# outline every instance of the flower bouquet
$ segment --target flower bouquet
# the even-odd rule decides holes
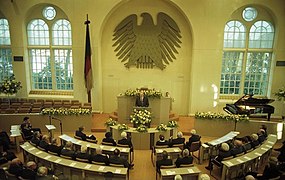
[[[148,128],[144,125],[139,125],[136,129],[137,131],[143,133],[148,131]]]
[[[22,88],[21,83],[21,82],[16,81],[15,78],[14,74],[9,77],[4,79],[0,84],[0,92],[8,95],[12,95],[15,94]]]
[[[208,112],[206,113],[202,112],[198,112],[196,113],[195,114],[195,118],[204,119],[218,119],[227,120],[238,121],[236,122],[241,121],[245,121],[249,120],[249,117],[246,115],[239,115],[229,114],[231,115],[219,113]]]
[[[112,119],[113,118],[109,118],[105,123],[105,126],[109,127],[112,126],[117,125],[117,121]]]
[[[130,120],[132,124],[133,122],[134,127],[138,127],[140,125],[150,126],[150,124],[152,120],[151,114],[150,111],[146,110],[147,109],[141,110],[134,109],[133,112],[134,113],[130,115]]]
[[[130,128],[125,124],[118,124],[118,130],[120,131],[124,131]]]
[[[274,93],[275,97],[276,95],[279,101],[280,100],[283,98],[285,101],[285,87],[282,87],[282,88],[278,90],[278,92]]]
[[[45,108],[41,110],[41,114],[44,115],[84,115],[91,114],[91,113],[90,109],[80,108],[76,109],[70,108]]]
[[[167,125],[167,127],[173,128],[177,128],[178,126],[178,125],[177,121],[169,121]]]
[[[147,97],[152,98],[161,98],[162,96],[162,92],[158,91],[160,90],[151,89],[147,89],[142,91],[144,92],[144,93]],[[127,89],[129,90],[126,90],[124,94],[126,95],[124,96],[129,96],[134,97],[139,95],[141,90],[139,89],[134,89],[136,90],[131,89]]]
[[[162,123],[156,127],[156,130],[161,131],[167,131],[167,126]]]

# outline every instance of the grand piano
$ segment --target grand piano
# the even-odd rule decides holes
[[[274,101],[273,99],[261,98],[253,98],[253,95],[245,95],[242,97],[233,104],[226,104],[226,107],[222,108],[225,109],[223,110],[230,114],[238,114],[240,115],[245,114],[249,116],[252,114],[267,113],[267,120],[270,121],[270,117],[273,112],[274,114],[274,107],[268,104]]]

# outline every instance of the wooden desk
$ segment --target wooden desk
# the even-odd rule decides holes
[[[266,159],[269,158],[271,151],[273,147],[277,141],[277,136],[272,134],[270,134],[267,139],[261,146],[250,152],[243,155],[226,161],[222,161],[223,166],[222,173],[222,180],[224,180],[230,178],[230,179],[233,177],[227,177],[231,175],[231,172],[229,172],[233,169],[238,169],[246,163],[254,163],[254,161],[257,161],[265,162]]]
[[[159,135],[161,134],[165,136],[165,139],[169,139],[170,137],[171,136],[176,137],[177,135],[177,128],[167,128],[167,131],[163,132],[156,130],[156,128],[149,128],[148,131],[149,132],[141,133],[137,131],[136,132],[136,128],[131,127],[127,130],[124,131],[131,135],[131,137],[134,149],[143,150],[147,150],[152,149],[152,148],[155,144],[155,142],[159,140]],[[121,131],[118,130],[118,125],[114,125],[116,126],[110,126],[110,130],[112,133],[113,138],[118,141],[120,138],[121,140]]]
[[[120,150],[121,154],[121,156],[123,156],[127,158],[130,163],[131,161],[130,148],[121,147],[113,146],[104,145],[100,145],[77,139],[76,139],[65,134],[62,135],[58,137],[64,142],[71,141],[75,146],[79,146],[75,149],[79,149],[81,146],[82,145],[86,146],[89,150],[96,150],[96,148],[101,148],[104,155],[105,154],[113,155],[113,153],[116,148]]]
[[[23,150],[23,154],[26,162],[28,161],[27,157],[31,156],[36,162],[40,162],[47,166],[52,168],[54,170],[55,167],[61,167],[62,171],[64,175],[65,176],[72,180],[83,179],[94,179],[99,180],[104,179],[104,173],[108,172],[112,172],[114,175],[113,179],[126,180],[128,179],[128,169],[126,168],[115,167],[107,166],[103,166],[87,163],[61,158],[61,157],[44,152],[33,146],[29,143],[27,142],[20,146]]]
[[[161,179],[164,180],[173,180],[176,174],[180,174],[182,176],[183,180],[191,180],[195,179],[198,180],[200,176],[201,171],[198,168],[194,166],[192,167],[185,167],[175,168],[165,169],[161,169]]]

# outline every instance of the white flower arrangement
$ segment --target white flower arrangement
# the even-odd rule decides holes
[[[124,131],[129,129],[129,127],[125,124],[118,124],[118,130],[120,131]]]
[[[158,91],[160,90],[151,89],[147,89],[142,91],[144,92],[144,93],[147,97],[152,98],[161,98],[162,96],[162,92]],[[130,96],[134,97],[139,95],[141,90],[139,89],[130,89],[126,90],[124,94],[126,95],[124,96]]]
[[[283,98],[285,101],[285,87],[283,87],[279,89],[278,92],[274,93],[275,97],[276,95],[279,101],[280,100]]]
[[[156,127],[156,130],[161,131],[167,131],[167,126],[162,123]]]
[[[148,132],[148,128],[144,125],[139,125],[136,129],[136,131],[141,132],[141,133]]]
[[[111,118],[110,118],[105,122],[105,126],[108,126],[106,127],[117,125],[117,121]]]
[[[178,125],[177,121],[172,121],[174,120],[170,121],[169,121],[167,125],[167,127],[173,128],[177,128],[178,126]]]
[[[152,119],[150,111],[146,110],[147,109],[141,110],[134,109],[133,112],[134,113],[130,115],[130,119],[131,123],[135,124],[139,126],[140,125],[146,125],[151,123]]]
[[[41,114],[44,115],[86,115],[91,114],[91,113],[90,109],[80,108],[76,109],[70,108],[45,108],[41,110]]]
[[[224,120],[241,121],[248,121],[249,119],[250,118],[246,115],[241,115],[225,114],[220,113],[206,112],[207,113],[203,112],[198,112],[196,113],[195,114],[195,118],[204,119],[220,119]]]
[[[12,95],[17,93],[22,87],[21,84],[21,82],[16,81],[15,78],[14,74],[7,78],[4,78],[2,82],[0,84],[0,92],[8,95]]]

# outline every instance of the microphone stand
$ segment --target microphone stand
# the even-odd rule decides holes
[[[53,117],[51,118],[60,122],[60,128],[61,136],[63,134],[62,125],[62,120],[61,120],[57,118]]]

